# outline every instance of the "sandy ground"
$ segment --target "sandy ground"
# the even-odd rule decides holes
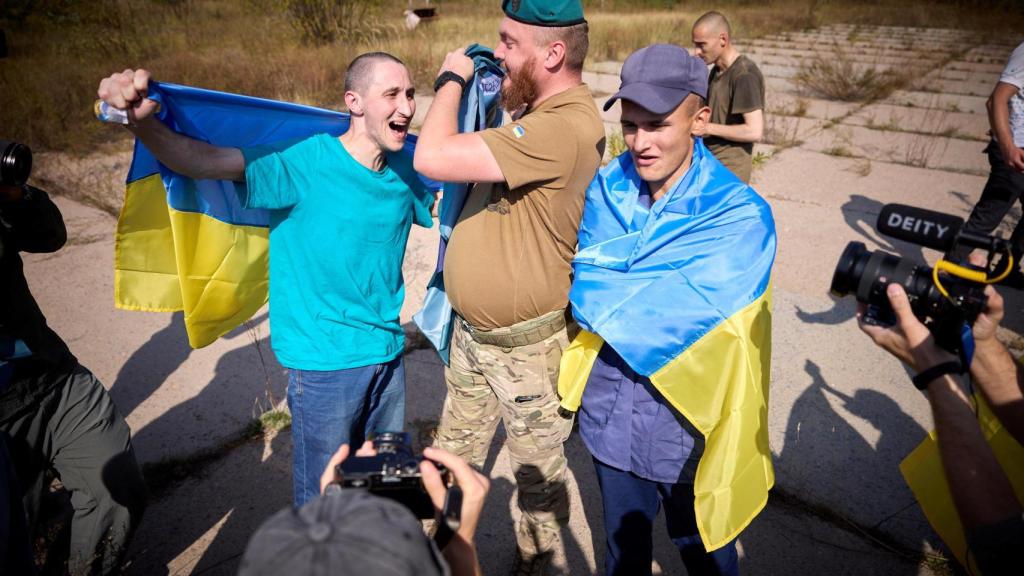
[[[831,28],[753,41],[741,49],[762,65],[769,88],[768,128],[786,133],[788,145],[761,145],[753,185],[772,204],[780,240],[774,279],[774,323],[770,437],[776,465],[777,496],[739,539],[744,574],[933,574],[932,568],[914,558],[942,548],[898,474],[897,464],[924,436],[931,425],[927,404],[896,361],[874,348],[855,326],[852,300],[834,301],[826,292],[837,258],[851,239],[917,259],[935,260],[936,254],[879,236],[872,226],[883,203],[899,202],[966,216],[982,189],[986,174],[984,100],[1015,42],[979,46],[957,30]],[[106,385],[133,429],[137,456],[146,464],[217,448],[284,396],[286,376],[271,354],[266,313],[207,348],[192,351],[186,343],[180,314],[131,313],[113,308],[113,217],[91,205],[64,196],[58,199],[70,232],[69,245],[56,254],[27,256],[25,268],[32,288],[51,324]],[[236,569],[247,538],[263,519],[290,502],[291,435],[286,430],[226,451],[210,465],[195,468],[156,496],[132,545],[127,572],[131,574],[232,574]],[[893,67],[927,53],[933,66],[913,86],[869,106],[820,100],[800,91],[792,81],[800,60],[814,49],[842,45],[862,66]],[[556,562],[557,573],[584,574],[603,572],[603,543],[599,496],[590,459],[577,435],[567,445],[572,475],[568,488],[574,507]],[[505,574],[513,556],[514,480],[499,434],[486,467],[494,482],[478,540],[486,574]],[[408,353],[408,426],[422,443],[439,416],[444,390],[441,364],[429,349]],[[128,157],[125,152],[77,161],[52,157],[39,162],[43,184],[70,191],[77,185],[105,188],[122,179]],[[407,299],[401,318],[407,323],[418,308],[436,256],[436,231],[413,229],[406,258]],[[586,76],[599,104],[618,87],[618,62],[591,63]],[[1024,293],[1001,289],[1008,302],[1005,339],[1019,346],[1024,324]],[[662,529],[655,530],[656,573],[686,573]],[[101,165],[98,176],[67,182],[76,161]],[[616,108],[604,116],[609,130],[618,129]]]

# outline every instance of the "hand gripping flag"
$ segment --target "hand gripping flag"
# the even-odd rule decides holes
[[[444,363],[448,364],[453,311],[444,288],[443,269],[446,246],[467,198],[469,185],[464,183],[445,183],[438,211],[440,239],[439,252],[435,272],[429,282],[422,309],[414,315],[414,321],[420,330],[436,349]],[[466,53],[474,62],[474,75],[462,96],[459,113],[459,131],[465,133],[500,126],[502,122],[502,110],[500,106],[500,87],[504,74],[489,48],[474,44],[467,48]]]
[[[573,313],[583,329],[563,355],[559,385],[563,408],[576,411],[595,358],[604,342],[613,347],[634,371],[649,377],[654,387],[705,436],[705,450],[695,475],[695,509],[699,532],[708,551],[724,546],[739,534],[764,506],[774,479],[767,433],[767,399],[770,370],[771,319],[770,276],[777,241],[770,206],[749,187],[739,181],[707,151],[700,139],[695,140],[691,167],[678,183],[649,209],[637,202],[641,181],[628,151],[600,171],[587,190],[570,297]]]
[[[117,227],[115,247],[115,305],[121,309],[152,311],[182,311],[191,347],[204,347],[252,316],[267,301],[270,211],[242,208],[238,192],[244,190],[245,182],[194,180],[169,170],[138,140],[127,179],[125,200]],[[149,97],[160,102],[159,118],[172,130],[218,146],[239,147],[281,145],[323,132],[337,137],[349,128],[348,114],[311,107],[164,83],[150,82]],[[415,140],[410,136],[406,143],[407,153],[412,151]]]

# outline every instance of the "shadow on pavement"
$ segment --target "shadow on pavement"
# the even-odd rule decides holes
[[[899,463],[926,436],[926,431],[894,401],[883,393],[866,388],[859,389],[851,396],[830,386],[815,363],[807,359],[804,369],[812,381],[794,403],[787,425],[784,448],[776,460],[776,484],[814,506],[822,506],[859,525],[889,535],[921,534],[922,539],[932,534],[899,470]],[[870,441],[849,422],[863,420],[878,433],[877,440]],[[849,414],[840,414],[832,405],[835,401]],[[924,541],[912,547],[922,549]]]

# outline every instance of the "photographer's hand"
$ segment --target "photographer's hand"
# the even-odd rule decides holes
[[[884,327],[865,323],[863,317],[867,307],[863,304],[858,304],[857,318],[860,329],[870,336],[876,344],[919,372],[942,363],[958,360],[956,356],[938,346],[928,328],[914,315],[903,287],[896,283],[890,283],[887,288],[887,295],[891,306],[897,318],[897,323],[891,327]]]
[[[350,446],[347,444],[342,444],[329,461],[321,476],[320,485],[321,494],[323,494],[328,485],[338,480],[335,473],[335,468],[343,462],[350,455]],[[367,440],[356,453],[357,456],[374,456],[376,453],[371,440]]]
[[[461,515],[461,523],[456,535],[443,551],[454,575],[463,574],[480,574],[480,568],[477,559],[474,541],[475,534],[489,487],[489,479],[474,469],[461,458],[439,448],[428,448],[424,450],[425,459],[420,464],[423,483],[432,500],[436,510],[440,511],[444,504],[447,489],[441,476],[431,460],[443,464],[452,474],[463,492]]]

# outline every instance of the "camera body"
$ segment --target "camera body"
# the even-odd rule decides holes
[[[986,305],[985,285],[993,281],[987,272],[992,268],[994,256],[1002,255],[1008,272],[1010,263],[1008,243],[999,238],[962,231],[963,221],[959,217],[897,204],[884,206],[877,222],[877,229],[885,235],[949,253],[959,245],[988,251],[988,265],[983,268],[962,262],[938,261],[936,269],[882,251],[870,252],[862,242],[850,242],[840,257],[831,282],[831,293],[841,297],[852,293],[857,300],[867,305],[864,321],[871,324],[892,325],[896,320],[886,294],[888,284],[895,282],[903,286],[915,315],[929,327],[940,346],[956,354],[961,348],[963,327],[972,324]]]
[[[381,432],[372,440],[378,455],[373,456],[351,456],[335,468],[335,474],[342,489],[364,489],[374,494],[400,502],[413,512],[420,519],[434,518],[435,510],[432,502],[422,483],[419,465],[424,457],[413,454],[409,434],[404,432]],[[448,473],[442,464],[433,462],[443,477]]]
[[[26,183],[31,173],[32,167],[32,153],[28,146],[13,141],[0,140],[0,184],[8,186],[20,186]]]

